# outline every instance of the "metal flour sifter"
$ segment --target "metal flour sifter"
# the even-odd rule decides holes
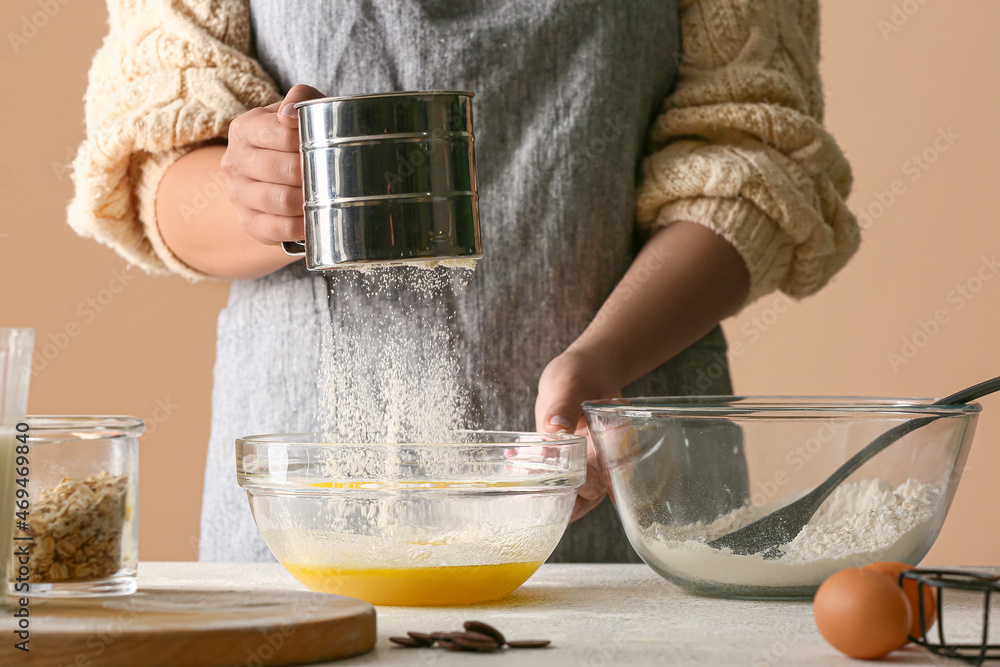
[[[289,255],[305,257],[308,270],[320,270],[357,267],[368,264],[389,264],[482,258],[476,177],[471,91],[417,91],[316,99],[295,104],[298,111],[303,180],[305,239],[301,242],[284,242],[283,248]]]

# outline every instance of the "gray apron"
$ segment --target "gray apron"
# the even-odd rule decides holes
[[[235,482],[234,438],[250,433],[319,431],[316,373],[331,327],[334,342],[365,322],[363,308],[445,321],[458,352],[471,401],[470,426],[498,430],[534,430],[533,410],[540,371],[581,333],[631,263],[636,249],[633,214],[635,179],[647,130],[673,85],[678,38],[676,3],[670,0],[646,0],[617,3],[594,0],[314,0],[303,4],[280,0],[250,0],[257,57],[283,90],[302,82],[331,95],[426,89],[473,90],[484,258],[467,285],[459,282],[430,303],[401,288],[389,298],[371,299],[356,272],[310,273],[299,263],[259,280],[233,282],[228,305],[219,317],[212,423],[202,514],[200,558],[206,561],[270,560],[270,554],[254,526],[246,498]],[[725,362],[725,342],[718,328],[698,344],[627,389],[630,395],[676,394],[696,385],[701,393],[731,393],[727,371],[712,373],[711,385],[697,382]],[[551,559],[562,561],[637,561],[608,501],[571,527]]]

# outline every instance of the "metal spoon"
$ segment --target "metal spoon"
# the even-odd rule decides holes
[[[711,547],[718,549],[729,548],[736,554],[745,555],[760,553],[767,559],[780,559],[785,553],[778,548],[795,538],[831,493],[857,469],[880,452],[907,434],[937,419],[936,416],[911,420],[898,425],[882,434],[841,466],[828,478],[811,492],[786,506],[739,529],[707,543]],[[1000,390],[1000,376],[951,395],[932,404],[942,406],[963,404]]]

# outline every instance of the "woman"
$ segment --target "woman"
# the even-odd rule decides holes
[[[731,393],[727,372],[705,387],[706,369],[725,358],[720,320],[778,287],[792,296],[807,296],[822,287],[856,250],[857,225],[843,203],[850,189],[850,168],[822,124],[823,99],[818,76],[818,8],[815,0],[642,0],[622,4],[583,0],[482,3],[471,0],[325,0],[294,6],[280,0],[110,0],[111,32],[94,61],[87,98],[88,138],[74,164],[77,193],[69,209],[70,224],[148,271],[233,279],[231,296],[220,320],[200,559],[249,560],[269,558],[233,478],[232,441],[242,433],[316,430],[318,407],[314,374],[320,363],[322,330],[332,328],[334,337],[353,335],[354,309],[378,309],[387,317],[425,307],[403,289],[394,300],[366,298],[354,272],[311,274],[281,251],[279,243],[303,236],[294,102],[319,96],[427,89],[465,89],[474,91],[484,258],[468,286],[455,288],[453,303],[417,314],[441,319],[454,335],[479,424],[501,430],[583,431],[580,401],[625,394]],[[592,465],[568,531],[553,559],[573,561],[635,561]],[[226,185],[228,196],[205,196],[218,181]]]

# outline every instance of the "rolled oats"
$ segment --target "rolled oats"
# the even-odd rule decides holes
[[[102,472],[86,479],[63,478],[59,484],[40,493],[31,505],[27,530],[17,529],[17,535],[34,537],[29,556],[29,583],[48,583],[95,580],[109,577],[122,567],[122,536],[127,513],[126,501],[127,479],[125,475],[115,475]]]

